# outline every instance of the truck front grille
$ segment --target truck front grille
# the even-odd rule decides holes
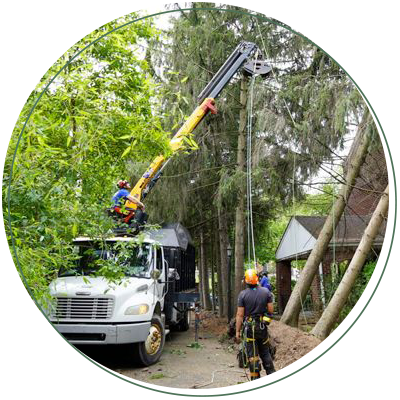
[[[56,309],[54,314],[54,318],[59,319],[82,319],[103,320],[111,318],[112,315],[114,302],[112,298],[70,298],[58,297]]]

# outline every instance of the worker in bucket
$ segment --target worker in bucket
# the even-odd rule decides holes
[[[136,198],[131,195],[129,191],[131,187],[128,181],[124,180],[120,180],[117,184],[118,190],[112,198],[113,205],[112,207],[114,212],[116,212],[119,217],[122,218],[125,223],[129,223],[132,218],[136,216],[137,221],[144,210],[144,204]],[[138,209],[136,213],[131,209],[125,208],[125,202],[128,200],[137,205]]]
[[[268,326],[270,322],[273,311],[272,295],[269,289],[258,286],[258,277],[256,269],[248,269],[245,273],[245,281],[247,288],[240,292],[238,299],[238,305],[236,317],[236,341],[243,344],[246,362],[249,367],[251,380],[260,378],[260,358],[267,375],[272,374],[275,370],[269,348],[269,343]]]

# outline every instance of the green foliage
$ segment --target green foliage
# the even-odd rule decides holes
[[[258,233],[256,249],[256,253],[259,260],[262,263],[275,260],[275,253],[292,215],[313,216],[325,216],[331,211],[332,205],[335,199],[337,189],[335,185],[331,184],[325,184],[320,188],[320,192],[307,194],[293,206],[289,205],[281,208],[277,210],[277,214],[281,215],[275,219],[268,220],[264,225],[259,228]],[[301,269],[304,265],[304,261],[296,261],[293,266]]]
[[[319,190],[319,192],[315,193],[306,194],[303,199],[296,204],[295,213],[296,215],[313,216],[325,216],[329,214],[336,199],[337,193],[337,185],[331,184],[324,184]]]
[[[156,114],[159,101],[157,97],[157,86],[149,75],[149,66],[142,56],[141,46],[158,34],[150,19],[130,24],[113,32],[111,30],[138,17],[135,13],[101,27],[77,43],[52,66],[31,94],[20,115],[9,146],[3,176],[3,207],[8,237],[13,244],[27,285],[36,299],[40,302],[45,299],[47,286],[60,268],[72,260],[69,244],[72,238],[78,235],[100,237],[108,235],[113,224],[104,211],[110,204],[116,181],[128,175],[127,160],[132,159],[147,162],[160,153],[169,154],[167,137]],[[112,265],[102,265],[101,272],[111,280],[119,279],[122,273]],[[97,39],[99,40],[80,53],[87,45]],[[110,34],[99,39],[105,32]]]
[[[315,46],[281,26],[246,15],[218,10],[201,12],[198,7],[212,7],[213,3],[190,3],[194,10],[173,13],[169,30],[160,32],[149,19],[130,24],[103,37],[106,33],[136,18],[137,14],[131,14],[101,27],[76,44],[51,67],[31,94],[17,123],[8,151],[3,179],[4,213],[10,213],[10,226],[6,229],[11,244],[11,232],[23,273],[36,298],[44,297],[48,282],[62,265],[69,262],[68,244],[75,235],[107,236],[113,223],[102,211],[109,206],[113,185],[119,178],[128,177],[133,183],[142,174],[152,158],[160,154],[171,155],[166,132],[176,131],[197,106],[197,96],[241,40],[254,41],[273,65],[275,75],[265,80],[257,79],[254,88],[252,171],[253,193],[253,211],[257,256],[261,262],[271,261],[292,212],[291,199],[304,200],[295,212],[307,215],[322,215],[329,209],[333,186],[324,188],[328,193],[320,195],[304,195],[301,184],[318,171],[321,163],[332,159],[331,150],[341,147],[350,123],[356,123],[362,113],[364,105],[355,87],[335,62]],[[240,93],[239,79],[235,76],[218,101],[218,114],[207,118],[186,141],[186,151],[173,158],[160,181],[146,200],[147,210],[155,222],[178,221],[190,227],[216,231],[216,216],[219,211],[227,219],[230,242],[233,237],[234,210],[247,178],[237,167]],[[110,280],[120,278],[120,272],[110,263],[100,267]],[[33,106],[40,96],[39,102],[28,119]],[[231,11],[241,9],[222,4]],[[9,205],[7,187],[11,181]],[[194,240],[198,240],[198,231],[193,231]]]
[[[353,308],[361,296],[365,289],[374,271],[377,261],[368,261],[363,267],[354,284],[347,300],[337,320],[336,325],[337,326],[343,321]],[[342,263],[337,266],[337,271],[330,276],[326,277],[324,283],[327,304],[335,292],[347,268],[348,263]]]
[[[202,349],[204,346],[198,342],[192,342],[191,344],[187,345],[187,347],[197,349]]]
[[[184,356],[186,355],[186,351],[179,349],[172,349],[171,351],[170,349],[170,354],[174,354],[180,356]]]
[[[262,231],[259,234],[256,249],[256,253],[259,261],[263,264],[269,261],[275,260],[275,253],[277,248],[286,228],[289,218],[281,215],[281,217],[274,220],[268,221],[268,223],[264,224]]]
[[[161,379],[165,377],[166,377],[166,375],[162,373],[158,373],[150,375],[150,379],[154,380],[157,379]]]

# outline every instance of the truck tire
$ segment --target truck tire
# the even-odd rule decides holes
[[[190,324],[190,312],[189,310],[185,310],[183,318],[179,321],[178,328],[178,330],[182,332],[185,331],[189,330]]]
[[[160,316],[155,314],[152,318],[151,323],[149,334],[145,342],[138,343],[137,350],[140,361],[144,366],[148,366],[156,363],[159,359],[162,353],[164,347],[165,339],[165,330]]]

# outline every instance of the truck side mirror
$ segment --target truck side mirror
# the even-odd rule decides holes
[[[176,269],[174,268],[170,268],[169,270],[168,277],[169,279],[180,280],[180,277]]]
[[[155,269],[151,271],[150,276],[153,280],[158,280],[161,275],[161,271],[157,269]]]

